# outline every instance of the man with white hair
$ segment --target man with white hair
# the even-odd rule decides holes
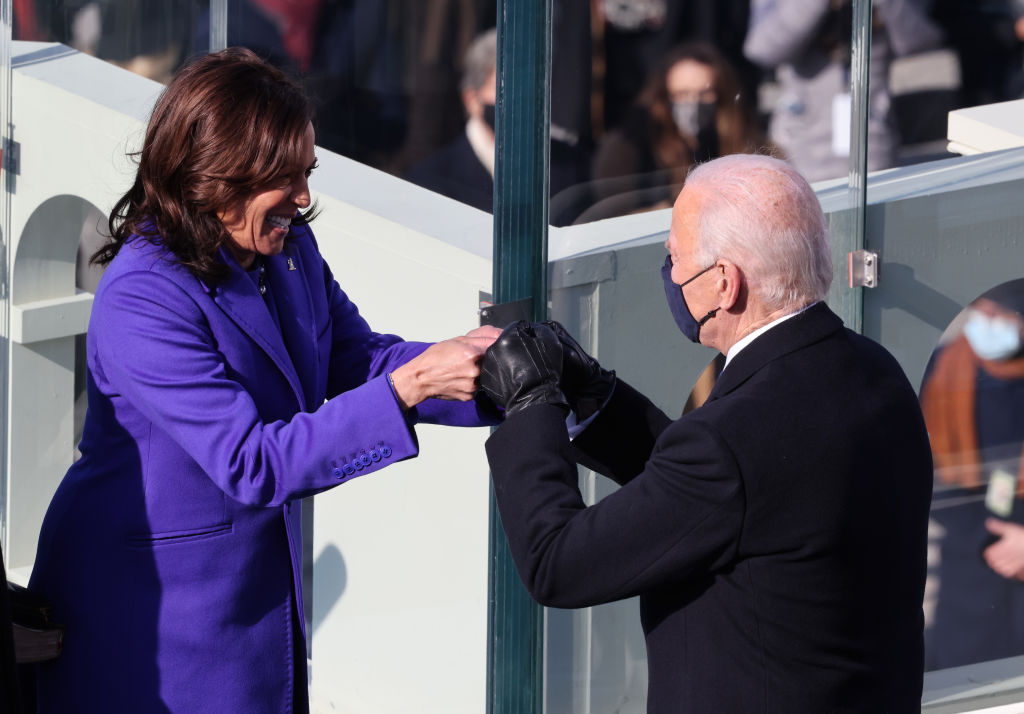
[[[516,323],[489,349],[482,366],[481,387],[506,409],[506,420],[486,443],[497,501],[517,569],[532,596],[550,607],[579,608],[638,595],[649,657],[648,712],[920,712],[923,667],[922,606],[932,469],[928,440],[916,395],[896,361],[879,345],[847,329],[823,301],[833,275],[824,217],[809,184],[786,163],[765,156],[733,155],[703,164],[691,173],[674,207],[663,274],[669,306],[683,334],[726,355],[727,362],[706,404],[675,421],[584,353],[557,323]],[[577,489],[577,462],[608,476],[622,487],[588,508]],[[564,420],[570,406],[580,421],[594,417],[579,437],[570,442]]]

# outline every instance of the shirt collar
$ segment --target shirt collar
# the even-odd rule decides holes
[[[727,352],[725,364],[723,368],[727,367],[731,360],[741,351],[758,337],[787,320],[805,311],[817,303],[815,302],[800,309],[780,317],[748,334],[736,342]]]

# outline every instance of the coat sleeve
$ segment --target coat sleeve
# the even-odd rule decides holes
[[[129,419],[132,409],[181,448],[228,496],[247,505],[272,506],[312,494],[417,454],[417,441],[383,377],[370,379],[330,399],[313,413],[299,412],[289,419],[264,423],[254,399],[234,375],[202,310],[190,294],[168,278],[146,270],[122,274],[104,286],[102,306],[90,325],[90,366],[99,385],[126,414],[119,419]],[[385,348],[362,326],[350,330],[351,339],[369,337],[368,354]],[[349,345],[345,359],[355,362],[358,349]],[[158,460],[163,455],[154,453],[145,457]],[[354,458],[366,455],[355,465]]]
[[[586,506],[578,489],[576,465],[572,459],[562,412],[551,405],[536,405],[513,415],[491,436],[486,445],[501,520],[519,573],[530,594],[543,605],[562,608],[585,607],[634,596],[667,584],[681,584],[727,566],[736,557],[745,501],[737,464],[728,447],[711,427],[691,418],[677,421],[664,431],[642,472],[617,491],[592,506]]]
[[[625,382],[620,379],[616,383],[611,398],[594,420],[572,443],[574,459],[582,465],[610,478],[621,485],[631,480],[642,471],[654,448],[657,438],[672,422],[659,408]]]

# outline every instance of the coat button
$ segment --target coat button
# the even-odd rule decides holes
[[[392,452],[391,448],[383,444],[379,449],[380,454],[383,458],[387,458],[391,456]]]
[[[332,475],[339,479],[343,477],[343,473],[342,469],[336,467],[332,469]]]
[[[362,453],[359,458],[359,462],[364,467],[371,465],[372,461],[371,457],[367,453]]]
[[[343,468],[343,471],[345,475],[349,476],[353,475],[356,471],[352,464],[346,463]]]
[[[380,452],[374,449],[369,452],[369,455],[373,462],[378,462],[382,459]]]

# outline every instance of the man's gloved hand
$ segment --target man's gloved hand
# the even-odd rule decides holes
[[[575,339],[557,321],[546,321],[540,324],[548,326],[558,338],[562,346],[562,372],[560,385],[580,424],[602,408],[613,390],[615,382],[615,372],[603,369],[597,361],[585,352]]]
[[[568,411],[569,407],[565,397],[559,387],[562,364],[562,348],[559,339],[550,328],[542,324],[532,324],[526,321],[518,321],[505,328],[501,335],[486,351],[482,361],[479,380],[481,389],[496,403],[504,408],[507,415],[512,415],[530,405],[544,403],[556,405]]]

